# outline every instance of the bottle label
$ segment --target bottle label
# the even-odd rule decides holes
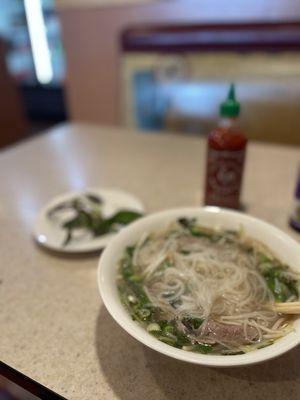
[[[239,198],[245,155],[245,150],[234,151],[216,150],[208,147],[207,169],[206,188],[206,198],[205,200],[206,204],[217,205],[226,207],[239,208]]]

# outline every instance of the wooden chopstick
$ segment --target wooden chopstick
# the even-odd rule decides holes
[[[294,302],[276,303],[272,305],[274,306],[272,306],[274,310],[280,313],[287,314],[300,314],[300,301],[296,301],[298,302]]]

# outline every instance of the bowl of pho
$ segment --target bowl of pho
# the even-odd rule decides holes
[[[108,311],[120,326],[141,343],[159,352],[179,360],[207,366],[239,366],[257,363],[276,357],[298,345],[300,341],[300,248],[298,243],[279,229],[261,220],[239,212],[212,207],[171,209],[153,214],[140,219],[124,229],[111,241],[101,256],[98,269],[98,286],[103,301]]]

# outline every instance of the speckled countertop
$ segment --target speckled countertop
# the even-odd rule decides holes
[[[30,377],[69,399],[175,400],[188,399],[252,399],[300,399],[300,346],[278,359],[256,366],[232,369],[218,369],[196,366],[173,360],[148,349],[125,333],[107,313],[98,294],[96,279],[98,255],[82,256],[60,256],[38,248],[31,239],[31,227],[35,214],[44,203],[62,192],[92,186],[119,187],[135,194],[141,198],[149,212],[171,207],[201,204],[205,156],[205,142],[199,139],[156,134],[137,134],[116,129],[85,125],[63,125],[50,132],[2,152],[0,156],[0,240],[1,252],[0,275],[0,359]],[[276,225],[298,238],[287,226],[287,216],[291,204],[300,152],[299,148],[252,143],[249,147],[243,193],[247,211]]]

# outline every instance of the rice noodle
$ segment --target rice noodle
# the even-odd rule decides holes
[[[133,259],[134,266],[141,274],[143,278],[143,287],[150,301],[164,313],[178,321],[178,329],[187,330],[180,321],[182,317],[187,316],[198,318],[204,321],[198,331],[190,335],[191,339],[207,343],[216,343],[230,350],[236,350],[243,347],[239,339],[225,340],[212,331],[207,334],[211,321],[216,321],[226,327],[241,327],[244,341],[250,344],[265,343],[266,340],[278,338],[285,335],[292,329],[287,318],[270,309],[270,303],[274,302],[274,298],[258,268],[258,254],[263,251],[269,258],[274,257],[269,250],[262,244],[246,238],[243,232],[229,237],[224,233],[220,240],[212,241],[205,237],[195,237],[173,224],[168,229],[155,234],[142,236],[135,249]],[[298,275],[289,269],[285,272],[287,277],[291,279],[299,279]],[[249,252],[249,246],[253,251]]]

